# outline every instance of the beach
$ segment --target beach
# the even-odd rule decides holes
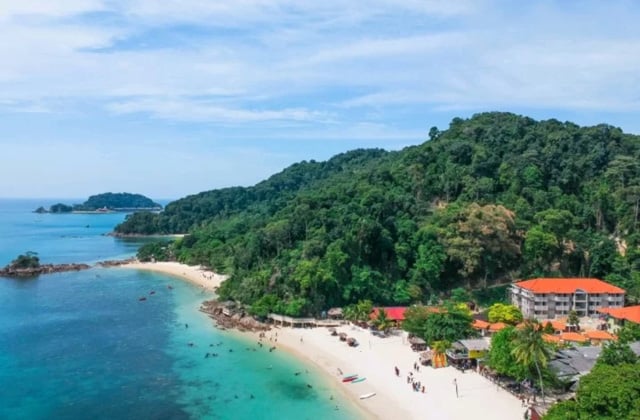
[[[286,351],[293,356],[316,365],[328,376],[338,392],[348,396],[365,412],[366,417],[384,419],[425,419],[460,420],[478,417],[500,420],[522,419],[525,410],[518,399],[474,371],[463,373],[451,367],[435,369],[423,366],[417,371],[412,368],[419,358],[419,353],[411,350],[404,331],[385,337],[374,336],[367,330],[351,325],[344,325],[336,329],[338,333],[343,332],[359,341],[358,347],[351,347],[331,334],[327,327],[305,328],[276,327],[265,333],[264,344]],[[146,263],[137,263],[124,264],[125,268],[156,271],[182,278],[202,287],[212,290],[218,287],[224,277],[198,267],[166,262]],[[425,393],[415,392],[406,380],[411,371],[414,381],[420,381],[425,388]],[[342,382],[343,375],[357,374],[366,380],[355,384]],[[259,341],[259,333],[250,332],[244,333],[232,332]],[[361,400],[359,396],[375,392],[373,397]],[[396,367],[400,370],[400,376],[395,374]]]
[[[199,266],[192,266],[176,262],[142,262],[136,261],[118,266],[127,269],[134,269],[158,272],[180,278],[196,285],[210,291],[215,291],[226,278],[226,276],[218,274],[212,271],[207,270]]]

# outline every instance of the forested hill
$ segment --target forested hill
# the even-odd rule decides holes
[[[640,195],[640,137],[623,133],[620,129],[605,125],[583,127],[554,120],[539,121],[507,113],[484,113],[466,120],[455,118],[446,132],[432,128],[427,142],[398,152],[357,151],[339,155],[324,163],[302,162],[253,187],[225,189],[203,193],[171,203],[161,215],[136,214],[116,229],[122,233],[165,233],[190,231],[190,235],[172,245],[167,251],[183,262],[205,264],[232,276],[220,290],[221,296],[253,304],[255,313],[273,310],[293,315],[309,313],[367,298],[379,304],[403,304],[427,300],[456,286],[481,287],[520,278],[542,275],[603,277],[628,289],[636,297],[640,288],[640,262],[638,226]],[[141,250],[142,256],[161,251],[151,245]]]

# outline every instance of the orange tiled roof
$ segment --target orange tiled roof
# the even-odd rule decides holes
[[[583,335],[592,340],[614,340],[617,338],[608,332],[600,330],[593,330],[591,331],[586,331]]]
[[[538,278],[534,279],[522,281],[513,284],[531,291],[535,293],[561,293],[572,294],[578,289],[582,290],[588,293],[625,293],[625,290],[595,278]]]
[[[637,306],[632,306],[620,308],[602,308],[597,311],[608,314],[614,318],[627,320],[636,323],[640,323],[640,305],[635,305]]]
[[[540,325],[544,328],[549,322],[555,331],[559,331],[561,332],[565,330],[566,328],[566,324],[564,321],[557,319],[559,320],[545,320],[540,322]]]
[[[560,339],[565,341],[582,342],[588,341],[586,337],[578,333],[572,332],[566,332],[568,333],[563,333],[560,335]]]
[[[488,329],[491,324],[488,322],[482,320],[476,319],[475,319],[472,324],[472,327],[476,329]]]
[[[501,322],[496,322],[498,323],[494,323],[490,324],[489,329],[489,331],[494,332],[500,331],[501,330],[507,327],[507,326],[505,323]]]
[[[543,334],[542,337],[544,341],[551,343],[560,343],[560,337],[558,336],[547,334]]]

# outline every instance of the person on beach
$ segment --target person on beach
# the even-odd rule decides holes
[[[398,377],[400,376],[400,372],[398,367],[396,367],[398,366],[394,367],[396,376]]]
[[[459,398],[458,387],[457,380],[458,379],[454,378],[453,383],[455,387],[456,397]]]

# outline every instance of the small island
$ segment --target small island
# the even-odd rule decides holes
[[[84,203],[80,204],[69,205],[62,203],[57,203],[51,206],[47,209],[41,206],[33,212],[38,213],[50,213],[54,214],[75,213],[94,213],[96,214],[118,212],[151,211],[158,211],[162,210],[162,206],[144,195],[128,193],[113,193],[110,192],[91,196]]]
[[[22,278],[39,276],[37,275],[73,271],[78,271],[91,268],[91,266],[84,264],[41,264],[36,252],[29,252],[20,255],[8,265],[1,269],[0,270],[0,276],[5,277],[18,277]]]

